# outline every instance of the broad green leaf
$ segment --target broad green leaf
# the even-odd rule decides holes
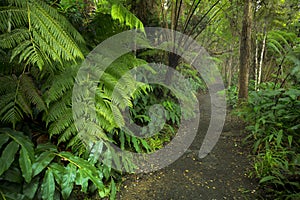
[[[76,185],[80,185],[81,187],[81,191],[86,193],[88,188],[88,185],[89,177],[84,174],[82,170],[78,169],[77,172],[76,179],[75,181]]]
[[[9,139],[8,135],[4,134],[0,134],[0,149],[4,143],[5,144],[8,140]]]
[[[28,153],[28,155],[31,161],[35,160],[34,159],[34,150],[33,146],[34,146],[31,140],[21,132],[10,130],[11,131],[7,132],[8,135],[19,144],[20,144],[22,148],[25,148]]]
[[[42,170],[48,166],[55,157],[55,154],[53,152],[47,151],[48,152],[43,152],[35,161],[32,166],[33,172],[33,177],[39,174]]]
[[[55,162],[54,162],[50,164],[49,167],[50,168],[51,168],[56,181],[60,186],[62,182],[62,177],[64,173],[64,167],[61,165]]]
[[[52,170],[50,169],[52,168],[48,168],[48,169],[45,174],[41,188],[42,192],[42,199],[45,200],[53,200],[54,198],[55,186],[55,182]]]
[[[25,196],[29,199],[33,199],[39,187],[39,181],[40,177],[35,177],[37,178],[32,179],[30,183],[25,183],[23,187],[23,192]]]
[[[3,177],[2,175],[3,179],[13,183],[22,183],[23,179],[22,178],[21,173],[19,169],[20,168],[14,167],[11,166],[3,175]]]
[[[293,139],[293,136],[289,135],[288,138],[289,147],[291,147]]]
[[[108,148],[103,155],[104,159],[103,158],[103,163],[110,168],[112,165],[112,159],[113,159],[111,150],[112,149]]]
[[[140,140],[144,148],[146,149],[147,153],[149,153],[151,149],[151,148],[147,142],[146,140],[142,139]]]
[[[32,165],[31,161],[30,156],[26,148],[21,148],[20,153],[19,162],[22,173],[22,175],[27,183],[29,183],[31,181],[32,177]]]
[[[5,198],[0,199],[2,200],[2,199],[7,200],[22,200],[24,199],[24,195],[21,194],[17,192],[13,191],[14,192],[9,192],[5,191],[5,193],[3,194],[0,193],[2,198],[4,194],[4,197]]]
[[[92,163],[93,164],[97,163],[101,154],[102,154],[103,148],[104,143],[103,142],[102,140],[95,142],[91,150],[89,155],[88,162]]]
[[[0,165],[0,175],[1,175],[10,167],[14,160],[16,152],[18,151],[19,147],[19,146],[15,141],[11,141],[6,147],[3,151],[2,153]]]
[[[282,139],[283,134],[283,130],[280,130],[278,133],[276,140],[277,146],[280,146]]]
[[[64,175],[63,175],[62,179],[61,188],[61,192],[64,199],[68,199],[73,189],[74,184],[76,177],[76,166],[71,163],[69,163],[65,169]]]
[[[118,154],[114,153],[112,154],[113,156],[113,160],[117,169],[121,169],[122,165],[121,167],[121,163],[120,156]]]
[[[96,186],[100,190],[104,188],[104,185],[101,178],[98,175],[98,169],[90,163],[87,161],[83,159],[73,155],[71,153],[67,152],[60,152],[58,155],[69,161],[73,163],[81,170],[84,175],[89,177],[89,178]]]

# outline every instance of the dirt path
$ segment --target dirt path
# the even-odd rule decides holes
[[[203,159],[198,159],[198,152],[203,141],[203,137],[206,133],[210,119],[210,99],[208,95],[204,95],[199,98],[201,115],[201,121],[199,125],[199,130],[197,136],[187,152],[171,165],[161,170],[152,173],[133,175],[128,176],[121,186],[121,190],[118,195],[118,200],[176,200],[180,199],[185,200],[197,200],[202,199],[206,200],[237,199],[257,199],[256,188],[258,183],[248,178],[249,170],[251,167],[250,162],[248,157],[250,149],[242,145],[243,134],[242,136],[243,127],[240,122],[229,116],[226,117],[226,122],[219,140],[217,144],[211,153]]]

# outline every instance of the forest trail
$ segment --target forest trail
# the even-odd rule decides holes
[[[120,189],[117,200],[199,200],[246,199],[256,199],[257,194],[257,182],[247,177],[251,167],[250,160],[248,157],[250,149],[242,144],[244,127],[239,121],[227,114],[225,125],[218,142],[210,154],[202,159],[198,159],[198,153],[210,121],[210,98],[208,94],[199,97],[201,117],[197,136],[187,152],[172,164],[167,167],[153,173],[132,175],[127,176]]]

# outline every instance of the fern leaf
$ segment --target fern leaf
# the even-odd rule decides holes
[[[68,93],[68,98],[66,97],[64,97],[71,100],[71,92],[74,85],[75,75],[77,71],[77,68],[72,66],[65,70],[61,73],[57,75],[56,75],[52,78],[52,82],[50,88],[45,95],[46,102],[49,106],[49,103],[54,102],[61,98],[62,96],[66,95],[67,92],[70,91],[70,93]]]
[[[29,39],[30,35],[28,34],[30,34],[28,30],[23,28],[24,29],[16,29],[12,31],[9,33],[7,33],[0,35],[0,47],[4,49],[8,49],[16,47],[19,43],[21,43],[26,40]]]
[[[0,7],[0,29],[3,33],[7,32],[8,28],[8,21],[13,29],[14,28],[23,27],[28,21],[27,14],[27,10],[23,7],[7,6],[5,7]]]
[[[5,48],[14,48],[11,58],[12,60],[19,55],[19,63],[23,62],[27,65],[29,64],[36,65],[41,69],[46,65],[51,65],[53,61],[58,62],[62,66],[64,65],[64,61],[69,61],[76,63],[79,59],[83,59],[84,57],[78,45],[79,44],[84,42],[82,37],[70,23],[53,8],[42,1],[36,0],[27,0],[21,2],[17,0],[13,1],[10,1],[11,7],[0,8],[0,22],[2,22],[0,28],[5,34],[0,35],[0,47]],[[12,24],[13,29],[11,33],[5,33],[9,23]],[[6,22],[8,18],[10,22]]]
[[[72,124],[65,130],[61,133],[58,139],[58,143],[60,144],[61,143],[67,143],[68,148],[69,147],[75,145],[71,142],[72,140],[72,138],[76,137],[76,135],[77,131],[75,126],[74,123]]]
[[[111,10],[111,15],[113,19],[118,20],[119,20],[120,23],[130,27],[131,28],[136,28],[141,30],[144,31],[144,27],[142,22],[132,13],[121,4],[119,3],[115,3],[117,4],[113,4]]]
[[[50,136],[56,135],[61,133],[68,127],[72,125],[73,121],[73,116],[72,109],[70,108],[54,122],[49,126],[49,130]]]
[[[40,95],[39,95],[35,85],[34,85],[33,81],[30,77],[25,74],[22,74],[20,78],[20,88],[21,90],[31,103],[32,103],[36,106],[39,111],[44,111],[46,110],[46,106],[43,100]]]
[[[43,118],[45,121],[47,125],[52,122],[56,121],[61,116],[65,113],[67,112],[70,107],[68,105],[72,104],[71,103],[70,101],[72,101],[67,97],[65,97],[52,104],[51,103],[50,110],[49,108],[47,115],[46,112]],[[69,93],[70,95],[70,92]]]
[[[33,109],[36,108],[40,111],[46,110],[45,104],[38,92],[38,91],[31,78],[25,74],[23,74],[18,78],[13,75],[12,77],[6,76],[0,78],[0,83],[6,80],[6,84],[0,85],[0,94],[3,96],[0,100],[0,121],[7,123],[12,123],[14,127],[18,121],[19,123],[25,117],[33,117]],[[10,88],[8,89],[5,88]]]
[[[75,41],[64,29],[60,24],[59,21],[54,19],[49,13],[55,13],[59,15],[54,9],[42,2],[34,2],[31,8],[31,19],[32,25],[36,31],[38,33],[45,38],[50,45],[54,47],[60,47],[55,50],[60,56],[66,60],[72,60],[76,63],[76,57],[84,58],[80,50]],[[44,49],[46,53],[49,50]],[[39,47],[43,48],[42,46]]]

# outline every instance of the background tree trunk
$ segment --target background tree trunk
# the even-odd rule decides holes
[[[261,55],[260,60],[258,72],[258,86],[261,82],[262,80],[261,76],[262,78],[262,68],[264,56],[265,51],[266,41],[267,37],[266,28],[264,28],[264,33],[262,45]],[[258,89],[259,91],[259,88]]]
[[[238,96],[240,101],[248,98],[248,90],[249,76],[249,72],[251,60],[251,38],[252,18],[252,4],[251,0],[245,0],[244,11],[243,23],[241,36],[240,47],[240,56],[239,63],[240,61],[239,70],[239,92]]]

